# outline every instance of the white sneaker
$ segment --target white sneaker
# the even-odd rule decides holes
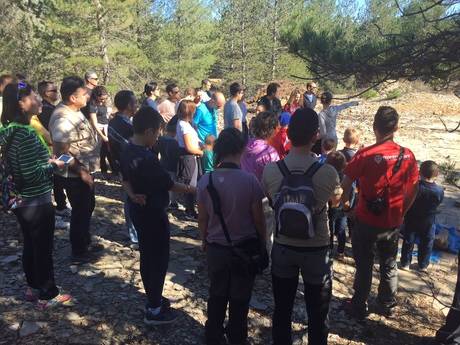
[[[66,208],[62,210],[57,210],[56,208],[55,213],[58,216],[70,218],[71,217],[71,213],[72,213],[71,209],[67,208]]]
[[[56,217],[55,220],[55,227],[56,229],[60,229],[69,230],[70,228],[70,223],[66,221],[59,217]]]

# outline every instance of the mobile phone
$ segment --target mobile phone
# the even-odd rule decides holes
[[[71,163],[74,158],[73,156],[65,154],[62,155],[57,159],[64,162],[66,164],[64,165],[69,165]]]

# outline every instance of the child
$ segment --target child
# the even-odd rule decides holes
[[[319,162],[324,164],[327,158],[328,154],[334,151],[336,147],[336,141],[332,138],[326,138],[322,140],[321,149],[322,154],[319,157]]]
[[[343,210],[340,200],[342,194],[342,190],[339,186],[335,191],[329,202],[329,208],[328,212],[329,222],[329,227],[331,232],[333,231],[337,238],[338,243],[337,248],[337,258],[341,261],[344,257],[344,253],[346,241],[346,237],[347,217]],[[336,169],[341,181],[343,177],[343,171],[347,165],[346,158],[340,151],[333,151],[328,154],[325,163],[333,166]]]
[[[420,167],[420,173],[421,179],[419,182],[419,188],[416,199],[411,207],[405,216],[403,232],[404,238],[401,255],[400,268],[404,270],[408,269],[411,262],[413,249],[416,236],[419,240],[418,249],[418,266],[420,271],[426,271],[429,265],[435,234],[434,226],[436,210],[443,200],[444,190],[434,182],[439,173],[439,166],[433,161],[424,161]]]
[[[160,163],[163,168],[167,171],[174,183],[177,179],[177,170],[180,153],[180,149],[177,140],[175,139],[176,133],[176,122],[170,121],[166,126],[165,130],[166,134],[162,136],[158,139],[158,150],[160,154]],[[178,207],[176,195],[171,190],[169,193],[170,201],[169,209],[177,209]]]
[[[343,140],[345,144],[344,148],[340,152],[345,156],[347,163],[350,162],[353,157],[357,151],[356,147],[359,145],[359,135],[358,131],[353,128],[347,128],[344,133]],[[355,180],[351,193],[350,200],[351,209],[353,209],[358,199],[357,196],[357,184]],[[354,226],[354,217],[347,217],[347,221],[349,232],[350,239],[352,235],[352,230]]]
[[[173,322],[177,316],[171,308],[168,300],[162,297],[162,292],[169,259],[169,241],[170,237],[168,216],[165,210],[169,203],[168,191],[188,193],[196,193],[196,188],[173,182],[168,173],[162,166],[151,149],[157,140],[159,133],[161,117],[158,112],[149,107],[143,107],[135,115],[133,121],[133,137],[122,153],[120,162],[123,181],[129,185],[133,195],[145,195],[143,204],[139,204],[132,200],[128,200],[130,215],[138,233],[140,257],[140,271],[148,301],[145,312],[144,322],[149,325],[158,325]]]
[[[210,134],[206,136],[205,141],[202,160],[203,164],[203,169],[204,173],[210,172],[214,171],[214,154],[213,150],[215,139],[216,138],[212,135]]]
[[[278,152],[280,159],[284,159],[288,152],[289,145],[289,141],[287,138],[287,130],[290,120],[291,114],[287,112],[282,112],[279,118],[279,125],[276,131],[274,136],[269,140],[269,144]]]
[[[340,150],[344,155],[346,157],[347,163],[352,159],[355,154],[357,150],[356,147],[358,146],[359,142],[359,136],[358,131],[352,128],[347,128],[344,133],[344,135],[343,140],[345,144],[344,149]]]

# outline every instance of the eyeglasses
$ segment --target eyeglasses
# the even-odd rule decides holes
[[[17,87],[17,99],[19,102],[20,98],[20,90],[23,90],[27,88],[27,84],[23,81],[19,81]]]

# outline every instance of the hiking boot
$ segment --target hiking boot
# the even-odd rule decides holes
[[[144,316],[144,322],[145,324],[154,326],[155,325],[159,325],[168,324],[174,322],[177,318],[178,316],[176,311],[172,309],[160,307],[160,311],[156,314],[153,308],[147,308],[147,309]]]
[[[378,300],[377,301],[375,306],[376,308],[376,313],[383,316],[388,317],[394,316],[395,308],[397,306],[397,302],[396,301],[389,303],[383,303]]]

